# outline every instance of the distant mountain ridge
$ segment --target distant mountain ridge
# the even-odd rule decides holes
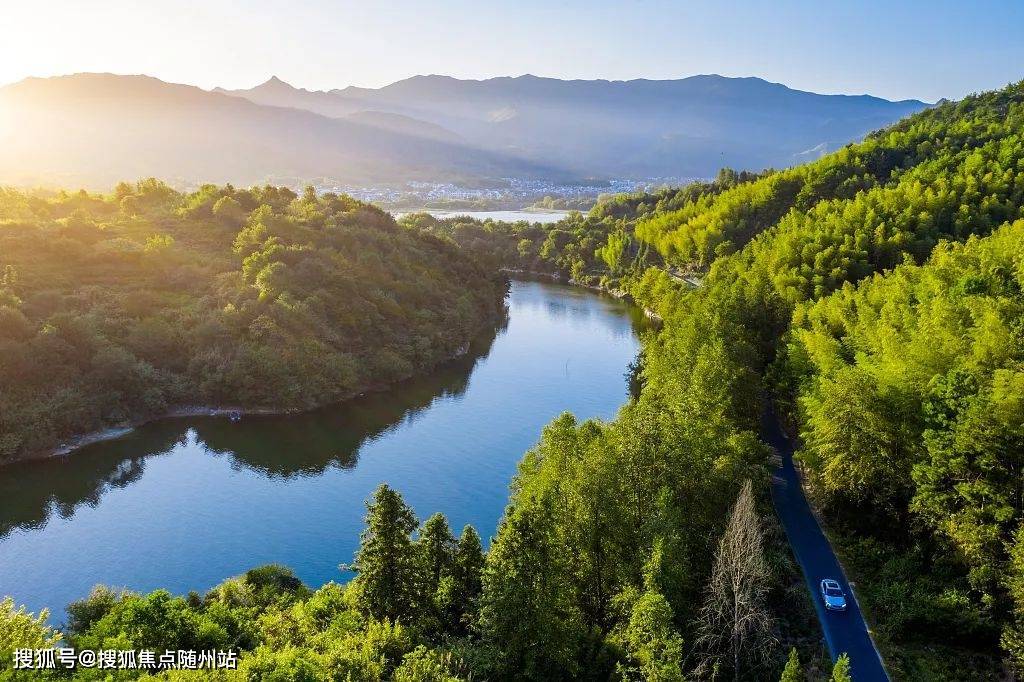
[[[711,74],[672,80],[562,80],[529,75],[466,81],[441,75],[415,76],[378,89],[351,87],[320,92],[295,88],[275,77],[249,90],[216,90],[263,104],[301,108],[332,117],[345,117],[361,111],[389,112],[441,126],[473,145],[537,162],[542,160],[580,174],[617,177],[710,176],[724,165],[742,168],[785,167],[828,152],[929,105],[916,100],[890,101],[868,95],[823,95],[797,90],[758,78],[732,78]]]
[[[80,185],[102,188],[122,179],[155,176],[180,184],[285,182],[291,184],[325,178],[342,184],[376,186],[413,180],[451,182],[499,178],[538,179],[708,177],[724,166],[752,169],[788,166],[814,158],[928,105],[912,100],[893,102],[869,96],[816,95],[759,79],[700,76],[668,81],[568,81],[528,76],[469,81],[443,76],[417,76],[377,89],[351,87],[329,91],[300,90],[275,77],[250,90],[204,90],[140,75],[79,74],[50,78],[30,78],[0,89],[0,183]]]
[[[27,79],[0,89],[0,183],[29,184],[80,184],[104,188],[119,180],[154,176],[185,184],[200,182],[260,183],[275,179],[312,179],[323,177],[359,185],[410,180],[453,180],[492,176],[536,176],[554,171],[505,155],[475,148],[444,128],[391,113],[359,113],[347,118],[331,118],[302,108],[269,106],[187,85],[167,83],[151,77],[104,74],[77,74],[71,76]]]

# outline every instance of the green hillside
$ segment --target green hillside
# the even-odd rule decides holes
[[[180,406],[223,405],[280,410],[301,409],[341,399],[428,368],[458,352],[485,325],[498,317],[505,288],[501,281],[443,241],[398,227],[388,214],[344,196],[297,196],[288,189],[209,187],[185,196],[154,181],[120,185],[112,195],[66,194],[42,196],[0,190],[0,452],[0,460],[46,450],[70,436],[122,422],[148,418]]]
[[[805,442],[801,453],[816,493],[854,571],[895,671],[916,680],[948,676],[961,663],[967,680],[976,664],[991,674],[1003,645],[1020,652],[1013,612],[1024,607],[1019,587],[1020,553],[1012,543],[1022,518],[1019,417],[1013,412],[1023,389],[1016,377],[1021,357],[1020,224],[1010,225],[1024,206],[1024,84],[932,108],[809,165],[751,176],[724,173],[717,182],[639,198],[619,197],[551,228],[456,224],[456,239],[475,230],[531,240],[503,256],[507,266],[547,270],[627,292],[665,320],[661,334],[645,343],[640,405],[654,405],[675,424],[717,432],[716,444],[756,432],[762,392],[771,392]],[[965,248],[948,245],[975,237]],[[627,408],[619,422],[632,420]]]

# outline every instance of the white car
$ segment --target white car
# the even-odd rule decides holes
[[[822,598],[825,606],[827,610],[836,611],[845,611],[847,608],[847,601],[844,593],[839,583],[835,579],[826,578],[821,581],[820,586]]]

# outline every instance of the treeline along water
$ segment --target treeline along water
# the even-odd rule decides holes
[[[117,440],[91,445],[65,457],[0,467],[0,592],[35,610],[48,606],[59,624],[66,603],[85,596],[96,582],[146,591],[162,587],[179,593],[205,589],[261,563],[278,562],[290,566],[311,586],[346,578],[337,565],[351,560],[363,525],[364,501],[382,480],[400,491],[421,517],[442,510],[456,529],[471,522],[486,540],[494,531],[507,500],[508,484],[524,451],[535,442],[542,427],[565,409],[581,417],[611,418],[627,397],[626,368],[636,355],[642,315],[625,303],[585,290],[547,283],[517,281],[512,285],[507,322],[476,339],[468,354],[425,376],[349,402],[305,414],[283,417],[247,417],[237,424],[215,417],[171,419],[149,424]]]

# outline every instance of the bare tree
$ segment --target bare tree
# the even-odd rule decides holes
[[[772,573],[764,556],[764,535],[758,515],[750,480],[743,485],[731,512],[728,525],[716,551],[715,560],[699,622],[697,643],[703,657],[697,671],[701,676],[716,678],[724,665],[731,665],[734,680],[739,680],[744,666],[755,668],[769,660],[775,643],[772,633],[773,621],[766,603]]]

